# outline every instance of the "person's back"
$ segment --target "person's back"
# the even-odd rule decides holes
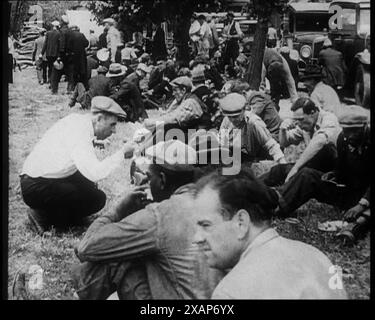
[[[342,108],[340,100],[338,95],[334,89],[330,86],[321,81],[315,87],[312,93],[311,94],[311,100],[312,100],[323,110],[331,112],[337,116],[339,116],[340,113]]]
[[[319,250],[307,244],[279,236],[274,229],[268,229],[260,234],[254,241],[243,253],[238,263],[224,278],[216,288],[213,294],[213,299],[343,299],[347,298],[345,290],[339,287],[339,280],[335,281],[336,272],[334,267],[327,257]]]
[[[329,85],[333,87],[344,86],[345,82],[345,67],[342,53],[336,50],[331,47],[329,47],[320,51],[319,56],[319,61],[323,66],[322,74],[325,82]]]
[[[53,29],[53,30],[47,32],[46,39],[45,48],[45,52],[47,57],[57,57],[59,54],[59,42],[60,34],[58,30]]]
[[[206,260],[196,244],[192,244],[195,231],[195,221],[193,215],[193,185],[185,185],[176,190],[170,198],[159,203],[152,203],[115,224],[106,225],[105,229],[97,229],[94,222],[79,245],[77,255],[81,261],[108,261],[113,259],[131,263],[134,259],[143,266],[147,276],[147,283],[151,293],[152,299],[208,299],[211,295],[215,286],[222,277],[219,272],[208,267]]]
[[[270,132],[276,141],[278,141],[279,129],[282,122],[281,118],[277,111],[274,103],[271,99],[271,97],[264,93],[259,91],[253,91],[248,98],[248,104],[251,108],[251,110],[263,120],[267,127]]]
[[[111,84],[111,80],[103,74],[98,74],[97,76],[93,77],[89,80],[89,93],[91,97],[92,98],[96,96],[107,96],[107,98],[110,94]]]
[[[45,36],[40,36],[39,38],[35,40],[35,47],[36,51],[35,55],[37,58],[41,54],[45,40]]]
[[[148,269],[152,274],[149,273],[149,282],[153,298],[160,299],[206,299],[210,297],[216,284],[221,277],[218,277],[218,272],[209,268],[205,258],[197,245],[193,244],[193,238],[195,230],[195,222],[192,214],[193,210],[193,202],[192,193],[188,189],[182,190],[188,186],[179,190],[181,194],[175,194],[169,199],[160,203],[153,212],[157,221],[157,226],[159,238],[159,252],[155,257],[151,257],[147,263]]]
[[[41,139],[36,145],[25,161],[22,172],[32,177],[54,178],[57,171],[60,176],[68,176],[77,170],[73,160],[70,156],[72,151],[67,142],[68,140],[70,144],[74,144],[74,138],[70,133],[79,131],[83,138],[90,140],[90,135],[92,135],[90,126],[92,126],[91,122],[90,115],[76,114],[71,114],[57,121],[50,129],[48,129]],[[38,162],[38,169],[32,165]],[[61,172],[63,167],[67,172]],[[52,150],[51,146],[55,146]]]

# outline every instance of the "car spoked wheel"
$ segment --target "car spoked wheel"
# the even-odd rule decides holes
[[[362,65],[360,65],[357,69],[356,75],[354,92],[356,104],[360,105],[366,108],[369,108],[370,104],[370,73],[366,71]]]

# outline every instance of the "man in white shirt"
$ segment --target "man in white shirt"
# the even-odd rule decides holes
[[[312,67],[313,70],[308,70],[305,75],[301,77],[307,90],[310,95],[311,100],[321,109],[327,111],[334,113],[338,118],[342,111],[341,103],[338,95],[334,89],[329,85],[325,84],[322,80],[323,75],[318,67],[315,71]]]
[[[107,40],[107,47],[110,51],[111,55],[111,61],[112,63],[117,62],[116,59],[116,54],[118,47],[122,45],[122,41],[120,32],[119,31],[116,27],[116,21],[112,18],[108,18],[103,20],[103,21],[108,29]]]
[[[30,220],[38,233],[41,234],[52,225],[59,227],[66,227],[82,221],[82,218],[97,212],[105,206],[106,198],[105,193],[97,188],[96,183],[105,178],[116,168],[122,164],[124,156],[129,156],[135,147],[131,144],[126,144],[114,154],[101,161],[97,159],[94,148],[93,140],[104,140],[116,131],[117,117],[126,117],[126,114],[116,102],[107,97],[97,96],[92,99],[91,114],[71,114],[60,120],[48,130],[26,159],[21,174],[21,190],[24,201],[32,209],[28,212]]]
[[[191,18],[191,25],[189,29],[189,36],[191,40],[193,47],[193,56],[197,55],[198,54],[199,44],[200,34],[201,26],[195,14],[193,14]]]
[[[206,21],[206,17],[204,15],[200,15],[198,18],[201,27],[200,28],[200,32],[199,34],[200,38],[199,43],[199,49],[198,54],[206,57],[209,58],[210,41],[210,37],[212,37],[212,33],[210,27]]]
[[[271,226],[273,211],[278,202],[276,192],[268,188],[251,174],[243,171],[236,175],[222,175],[218,173],[214,173],[199,180],[196,184],[195,214],[197,226],[194,242],[200,246],[207,258],[208,266],[224,271],[231,269],[227,275],[222,279],[213,292],[212,299],[343,299],[347,298],[346,292],[342,285],[342,279],[334,276],[335,268],[327,256],[313,246],[297,241],[283,238]]]

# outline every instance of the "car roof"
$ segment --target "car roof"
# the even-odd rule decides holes
[[[328,13],[330,3],[292,3],[288,5],[296,12],[326,12]]]
[[[370,1],[368,0],[339,0],[335,1],[335,0],[330,3],[330,6],[334,5],[345,4],[345,3],[352,4],[359,4],[361,8],[370,8]]]

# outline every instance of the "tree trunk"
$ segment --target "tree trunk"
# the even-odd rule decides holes
[[[177,20],[176,29],[174,35],[174,39],[177,49],[177,55],[176,60],[184,65],[188,66],[189,60],[190,60],[189,49],[189,36],[190,20],[190,16],[185,16],[180,19]]]
[[[267,35],[268,29],[268,19],[259,19],[257,24],[253,43],[251,49],[249,61],[249,65],[245,77],[246,81],[248,82],[252,90],[259,90],[260,85],[261,81],[262,67]]]

